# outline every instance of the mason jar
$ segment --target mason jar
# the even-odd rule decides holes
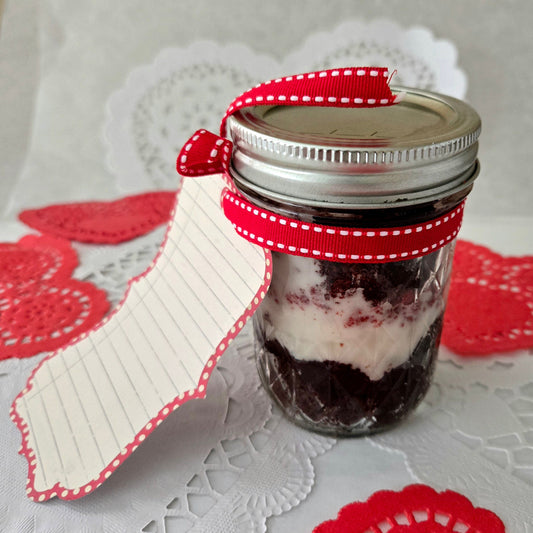
[[[228,119],[229,133],[235,145],[230,173],[241,197],[286,226],[304,225],[312,234],[320,232],[326,247],[328,234],[364,236],[373,254],[342,252],[342,237],[335,245],[336,254],[312,254],[308,248],[271,244],[272,277],[268,292],[253,319],[258,368],[264,385],[289,419],[311,430],[340,436],[363,435],[389,428],[406,417],[420,403],[430,386],[437,356],[450,277],[455,240],[464,202],[479,171],[477,155],[480,118],[470,106],[451,97],[420,90],[397,88],[392,91],[402,96],[400,102],[390,107],[340,109],[331,107],[259,106],[241,110]],[[444,238],[442,232],[419,251],[408,240],[423,231],[429,234],[453,222],[456,229]]]

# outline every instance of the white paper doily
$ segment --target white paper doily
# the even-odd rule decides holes
[[[475,359],[462,359],[441,348],[441,354],[445,356],[438,364],[435,380],[423,405],[407,423],[390,432],[374,437],[370,442],[388,451],[399,451],[404,454],[406,465],[416,481],[428,484],[439,490],[453,489],[469,496],[474,502],[496,512],[512,533],[533,533],[533,356],[525,351],[512,355]]]
[[[310,434],[289,424],[277,414],[271,418],[271,404],[260,384],[255,367],[250,330],[245,330],[225,353],[210,381],[206,399],[189,403],[166,420],[157,431],[105,485],[92,495],[78,501],[53,500],[45,504],[36,504],[25,497],[26,466],[24,459],[16,455],[20,440],[18,430],[7,420],[2,420],[3,427],[8,430],[1,435],[0,464],[3,478],[11,481],[3,487],[0,508],[0,531],[35,533],[45,531],[71,533],[94,531],[119,532],[144,531],[184,531],[190,528],[173,529],[167,524],[176,524],[181,518],[196,526],[192,531],[216,531],[215,524],[225,527],[224,531],[265,531],[266,517],[288,510],[306,497],[313,483],[313,470],[311,459],[331,448],[334,440]],[[9,361],[0,374],[0,411],[6,419],[12,398],[24,383],[27,374],[40,357]]]
[[[120,302],[124,295],[127,287],[128,281],[144,272],[148,267],[156,255],[163,240],[166,227],[162,226],[148,234],[133,240],[115,245],[103,245],[99,246],[79,243],[72,243],[79,257],[79,264],[74,273],[74,277],[91,283],[106,291],[108,299],[113,309]]]
[[[277,411],[271,416],[272,404],[260,384],[255,365],[250,328],[244,330],[223,356],[210,380],[206,399],[189,403],[166,421],[158,430],[97,493],[78,501],[52,501],[45,505],[34,503],[26,498],[24,489],[27,465],[16,453],[21,436],[7,416],[13,396],[23,387],[27,375],[43,356],[3,361],[0,370],[0,411],[7,418],[1,422],[8,428],[1,438],[0,466],[4,478],[11,482],[3,486],[0,510],[0,531],[54,532],[119,531],[153,531],[162,532],[185,531],[232,531],[261,532],[266,530],[266,519],[290,509],[306,498],[314,482],[314,472],[311,459],[333,447],[334,439],[316,436],[291,425]],[[162,227],[145,236],[114,247],[75,244],[81,263],[76,273],[79,278],[93,282],[107,291],[114,304],[122,298],[129,278],[145,270],[155,254],[163,236]]]
[[[187,48],[171,48],[161,51],[152,64],[139,67],[131,73],[124,87],[109,99],[105,132],[109,147],[108,162],[112,171],[117,177],[119,187],[126,192],[135,192],[148,189],[171,188],[177,184],[175,160],[181,146],[192,133],[201,127],[217,132],[224,110],[236,96],[257,83],[283,75],[347,65],[377,65],[399,70],[394,79],[395,84],[430,89],[460,98],[466,94],[466,75],[456,66],[457,50],[449,41],[435,39],[429,30],[422,28],[404,29],[388,19],[367,22],[351,20],[329,33],[319,33],[309,38],[299,50],[293,52],[280,62],[266,56],[257,54],[243,45],[222,45],[208,41],[196,42]]]

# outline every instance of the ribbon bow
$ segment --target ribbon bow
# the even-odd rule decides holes
[[[226,133],[226,123],[229,116],[243,108],[260,105],[296,105],[300,106],[352,108],[357,107],[378,107],[394,105],[397,98],[391,91],[389,85],[390,77],[387,68],[367,67],[333,69],[290,76],[267,81],[245,92],[234,100],[227,109],[220,126],[220,136],[202,129],[195,132],[181,150],[177,160],[177,172],[185,176],[198,176],[226,172],[229,167],[232,143],[224,137]]]
[[[382,263],[410,259],[428,254],[450,242],[458,234],[463,212],[463,204],[439,218],[420,224],[375,230],[366,228],[344,228],[308,223],[281,216],[253,205],[236,190],[229,173],[233,143],[225,137],[227,118],[245,107],[261,105],[287,105],[348,108],[389,106],[398,102],[398,95],[393,95],[389,86],[390,78],[387,69],[374,67],[359,67],[355,68],[334,69],[290,76],[265,82],[245,92],[232,102],[222,119],[219,136],[204,129],[199,130],[186,142],[177,159],[177,171],[184,176],[198,176],[222,173],[228,186],[222,192],[221,202],[224,213],[242,238],[266,248],[290,254],[340,262]]]

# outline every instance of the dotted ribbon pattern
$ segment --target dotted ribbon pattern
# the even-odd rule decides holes
[[[388,85],[390,78],[388,70],[382,67],[356,67],[352,68],[333,69],[289,76],[264,82],[245,92],[241,95],[229,106],[221,123],[220,133],[224,137],[227,118],[232,114],[245,107],[259,105],[287,105],[333,107],[377,107],[394,105],[397,97],[393,95]]]
[[[229,167],[233,143],[229,140],[218,136],[204,129],[200,129],[189,139],[180,152],[177,161],[177,170],[181,175],[192,177],[220,173],[225,172]]]
[[[393,228],[360,229],[328,226],[305,222],[281,216],[253,205],[240,196],[226,188],[222,194],[222,207],[226,216],[240,235],[249,241],[272,250],[305,257],[341,262],[382,263],[410,259],[428,254],[447,244],[455,238],[460,228],[464,207],[464,202],[448,213],[434,220],[415,225]]]
[[[233,143],[225,138],[227,118],[243,108],[261,105],[287,105],[354,108],[359,107],[378,107],[394,105],[399,97],[393,94],[389,86],[390,78],[388,70],[382,67],[352,67],[354,68],[333,69],[284,77],[264,82],[244,92],[230,104],[221,122],[220,136],[202,129],[195,132],[185,144],[178,155],[176,167],[178,172],[185,176],[198,176],[225,172],[229,167]]]
[[[199,176],[219,173],[223,175],[228,187],[223,193],[222,204],[224,212],[239,234],[249,241],[269,249],[291,254],[341,262],[389,262],[423,256],[445,245],[456,237],[462,220],[463,204],[441,218],[413,226],[393,228],[363,229],[327,227],[282,217],[249,204],[236,190],[229,173],[232,149],[231,141],[201,128],[186,142],[177,159],[177,171],[184,176]],[[228,108],[221,124],[221,135],[225,134],[227,118],[242,108],[259,105],[287,105],[333,107],[376,107],[393,105],[398,99],[392,93],[389,86],[390,77],[387,69],[375,67],[354,67],[299,74],[265,82],[243,93]]]

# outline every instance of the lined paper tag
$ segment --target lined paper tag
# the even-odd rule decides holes
[[[81,339],[46,358],[32,373],[25,388],[14,401],[11,416],[23,435],[22,451],[29,463],[27,492],[30,498],[40,502],[55,497],[75,499],[91,492],[101,484],[174,409],[191,399],[204,397],[207,382],[214,367],[227,346],[242,328],[264,296],[271,276],[270,253],[238,236],[220,208],[220,194],[225,184],[220,177],[184,178],[167,235],[158,256],[146,272],[131,282],[125,297],[116,311]]]

